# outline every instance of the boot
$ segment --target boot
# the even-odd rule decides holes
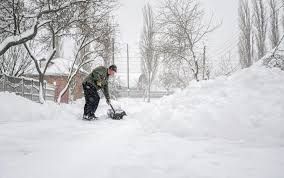
[[[83,115],[83,119],[86,120],[94,120],[98,118],[93,114],[94,115]]]
[[[95,119],[99,118],[94,115],[89,116],[89,119],[92,120],[97,120]]]
[[[88,115],[83,115],[83,119],[86,120],[91,120],[90,116]]]

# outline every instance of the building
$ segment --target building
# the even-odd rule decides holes
[[[73,61],[62,58],[55,58],[50,63],[45,74],[44,79],[48,84],[53,85],[55,89],[54,96],[54,101],[56,102],[59,95],[66,85],[68,81],[68,77],[71,69],[72,63]],[[65,94],[62,96],[61,101],[63,103],[69,103],[70,101],[74,101],[78,99],[83,97],[83,93],[82,82],[84,78],[88,75],[88,73],[82,69],[80,69],[74,79],[71,85]],[[38,77],[37,71],[36,70],[32,73],[27,75],[30,77],[37,79]],[[46,65],[41,65],[46,61],[40,61],[40,65],[42,68]],[[77,66],[75,66],[74,69],[75,70]]]

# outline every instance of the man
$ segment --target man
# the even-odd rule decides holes
[[[110,104],[110,97],[109,93],[108,82],[109,76],[113,76],[117,71],[117,67],[113,64],[107,68],[103,66],[100,66],[96,68],[84,79],[83,84],[82,82],[84,92],[85,100],[84,112],[83,119],[89,120],[96,119],[95,112],[98,106],[100,99],[100,98],[97,91],[101,89],[103,92],[105,96],[107,104]]]

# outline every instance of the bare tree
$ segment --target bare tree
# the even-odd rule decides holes
[[[142,57],[142,63],[143,67],[142,70],[143,72],[146,76],[148,81],[147,82],[147,92],[148,96],[147,97],[147,101],[150,102],[150,96],[151,86],[154,79],[156,75],[159,55],[155,49],[155,32],[154,17],[152,9],[149,3],[143,7],[143,21],[144,19],[143,25],[143,29],[141,37],[140,45],[140,49]]]
[[[51,48],[56,50],[55,58],[59,57],[62,53],[62,46],[61,39],[66,36],[70,36],[70,32],[74,27],[77,24],[82,20],[85,19],[79,14],[78,16],[77,13],[81,6],[86,6],[91,4],[90,0],[89,1],[77,3],[77,4],[70,5],[70,7],[65,8],[61,10],[56,13],[50,14],[46,17],[51,20],[44,26],[43,27],[45,31],[45,35],[41,35],[38,37],[41,44],[45,44],[44,48],[47,49]],[[61,6],[62,2],[67,2],[71,0],[51,0],[53,1],[48,1],[46,2],[46,6],[50,9],[52,9],[52,7],[56,7]]]
[[[270,20],[270,41],[273,49],[274,48],[277,46],[277,45],[279,41],[280,36],[279,31],[279,13],[277,7],[277,0],[269,0],[269,6],[271,15]]]
[[[240,30],[239,43],[239,50],[240,62],[243,69],[252,65],[252,31],[251,14],[248,0],[240,0],[239,3],[239,26]]]
[[[226,75],[224,76],[229,76],[233,73],[237,71],[240,67],[240,64],[235,62],[237,61],[233,59],[231,52],[229,52],[229,53],[221,57],[221,61],[220,59],[218,66],[217,64],[217,69],[215,71],[215,76],[221,76]]]
[[[0,56],[0,73],[4,73],[10,76],[20,77],[24,75],[26,73],[30,71],[31,71],[31,66],[33,61],[30,58],[27,52],[23,47],[22,45],[17,45],[19,46],[10,47],[4,55]]]
[[[79,33],[84,34],[89,33],[93,33],[96,39],[95,41],[99,43],[101,45],[99,49],[104,48],[104,50],[98,50],[96,51],[100,51],[99,55],[103,60],[105,66],[107,66],[111,63],[112,45],[112,38],[114,38],[117,24],[113,23],[111,13],[117,5],[117,4],[116,0],[104,0],[106,1],[102,1],[95,6],[82,6],[80,10],[80,14],[82,14],[84,20],[82,21],[78,24],[79,32]],[[79,60],[83,56],[90,51],[93,51],[91,45],[88,45],[81,50],[79,56],[80,54]],[[90,34],[90,38],[92,39],[92,35]],[[87,64],[85,68],[89,68]]]
[[[182,60],[187,65],[190,70],[187,70],[187,72],[192,72],[193,77],[197,82],[199,79],[200,69],[201,69],[203,54],[202,56],[203,44],[207,34],[213,31],[218,26],[212,26],[212,16],[208,23],[204,23],[204,10],[200,6],[199,0],[165,0],[161,8],[158,16],[159,22],[159,31],[161,42],[160,41],[161,47],[160,49],[163,54],[166,54],[166,58],[173,60]]]
[[[282,24],[282,29],[284,29],[284,12],[283,14],[284,10],[283,9],[282,14],[282,22],[281,20]],[[284,0],[281,1],[282,6],[280,7],[283,7],[284,5]]]
[[[159,77],[160,81],[159,79],[161,85],[162,85],[169,93],[170,89],[175,88],[185,88],[187,86],[184,82],[184,81],[180,76],[179,74],[178,76],[178,71],[175,71],[175,72],[167,70],[168,71],[166,71],[161,75]]]
[[[112,62],[111,60],[112,56],[112,44],[115,33],[115,24],[111,24],[109,20],[110,20],[109,18],[107,24],[106,22],[105,31],[105,36],[103,38],[102,37],[100,42],[103,46],[103,49],[105,49],[100,52],[103,52],[99,55],[102,57],[104,64],[104,66],[108,67]]]
[[[266,52],[266,43],[265,45],[266,39],[267,26],[266,17],[267,15],[265,7],[263,0],[253,0],[254,18],[253,24],[255,28],[256,32],[255,36],[256,40],[257,51],[258,55],[257,54],[258,59],[259,59],[264,56],[264,55]]]

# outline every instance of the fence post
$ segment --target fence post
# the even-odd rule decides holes
[[[4,93],[6,90],[6,76],[7,75],[3,74],[3,87]]]
[[[22,78],[22,95],[24,98],[24,78]]]
[[[31,85],[31,99],[33,102],[33,80],[32,78]]]

